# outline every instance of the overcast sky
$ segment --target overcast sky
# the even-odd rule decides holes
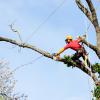
[[[85,16],[83,14],[78,8],[76,5],[74,0],[66,0],[58,9],[58,6],[64,1],[62,0],[0,0],[0,36],[3,36],[18,40],[19,40],[18,35],[12,32],[9,27],[9,24],[14,23],[15,23],[14,27],[19,30],[22,40],[38,47],[51,53],[57,52],[59,49],[65,45],[64,41],[67,34],[71,34],[72,35],[74,39],[79,35],[83,35],[87,28],[89,24],[89,22]],[[76,68],[72,69],[73,68],[67,68],[67,66],[62,63],[54,61],[44,57],[42,57],[42,58],[30,65],[28,65],[16,71],[14,75],[16,80],[18,80],[16,84],[16,88],[15,89],[16,93],[24,93],[28,95],[28,100],[91,100],[90,96],[91,96],[92,82],[90,78],[85,74],[83,72]],[[29,62],[35,59],[41,55],[31,50],[27,49],[23,49],[19,52],[20,48],[8,43],[1,42],[0,45],[0,51],[1,53],[0,58],[4,58],[10,63],[9,65],[13,71],[16,67]],[[88,31],[88,41],[94,44],[96,44],[95,38],[95,32],[92,25],[91,25]],[[89,57],[91,62],[94,63],[100,60],[98,59],[93,51],[87,48],[87,50],[89,53]],[[95,0],[94,4],[97,9],[97,11],[99,22],[100,20],[100,2],[99,2]],[[70,55],[76,52],[69,50],[60,55],[63,57],[64,54]],[[87,6],[85,2],[83,3]],[[36,31],[35,33],[33,32]]]

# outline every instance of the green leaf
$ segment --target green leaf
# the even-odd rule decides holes
[[[97,100],[100,98],[100,86],[97,86],[94,90],[94,98],[95,96]]]
[[[92,67],[94,71],[100,73],[100,64],[99,63],[95,63]]]

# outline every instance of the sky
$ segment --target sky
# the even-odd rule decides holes
[[[64,1],[62,0],[9,0],[0,0],[0,36],[8,37],[16,40],[19,41],[18,35],[17,34],[12,32],[10,29],[9,25],[13,23],[14,23],[14,28],[18,29],[20,33],[23,42],[24,42],[37,46],[37,47],[42,49],[51,53],[51,54],[56,52],[65,45],[65,42],[64,42],[66,35],[71,34],[75,40],[76,37],[84,34],[87,28],[90,23],[80,10],[78,8],[74,0],[65,0],[65,2],[58,9],[58,6]],[[65,65],[63,63],[57,62],[47,58],[43,57],[31,64],[17,70],[14,74],[14,76],[17,81],[16,85],[15,92],[20,94],[23,93],[27,95],[28,95],[28,100],[91,100],[91,92],[90,92],[93,87],[93,83],[91,79],[84,73],[80,70],[76,68],[69,68]],[[23,64],[25,64],[35,59],[41,55],[37,53],[34,51],[27,49],[21,49],[20,51],[20,48],[11,44],[3,42],[0,42],[0,53],[1,51],[0,57],[1,59],[5,59],[9,62],[9,66],[12,70],[19,66]],[[95,31],[92,25],[91,25],[88,31],[88,41],[96,45],[96,43],[95,38],[96,40]],[[89,53],[89,58],[92,63],[99,62],[100,62],[93,51],[87,48],[86,48]],[[94,4],[97,9],[97,13],[99,22],[100,22],[100,12],[99,14],[100,8],[100,2],[97,0],[96,2],[92,0]],[[70,55],[74,53],[76,53],[70,49],[66,51],[60,56],[66,55]],[[87,6],[85,2],[83,1],[86,7]],[[56,12],[51,15],[52,14],[51,13],[55,11]],[[52,16],[48,17],[50,15]]]

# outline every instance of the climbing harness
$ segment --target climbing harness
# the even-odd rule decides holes
[[[84,49],[83,54],[84,52],[84,61],[83,59],[84,64],[87,68],[90,67],[91,67],[90,64],[88,56],[88,54],[85,49],[84,46],[83,42],[82,45],[82,46]]]

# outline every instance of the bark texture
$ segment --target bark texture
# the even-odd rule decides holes
[[[96,11],[93,4],[91,0],[86,0],[86,1],[88,5],[89,9],[84,6],[81,1],[82,0],[76,0],[76,3],[79,8],[86,16],[90,21],[91,23],[94,27],[96,34],[96,40],[97,44],[96,47],[98,48],[97,51],[99,53],[96,53],[99,58],[100,58],[100,26],[99,25],[97,16]],[[96,51],[96,50],[95,49],[95,51]]]

